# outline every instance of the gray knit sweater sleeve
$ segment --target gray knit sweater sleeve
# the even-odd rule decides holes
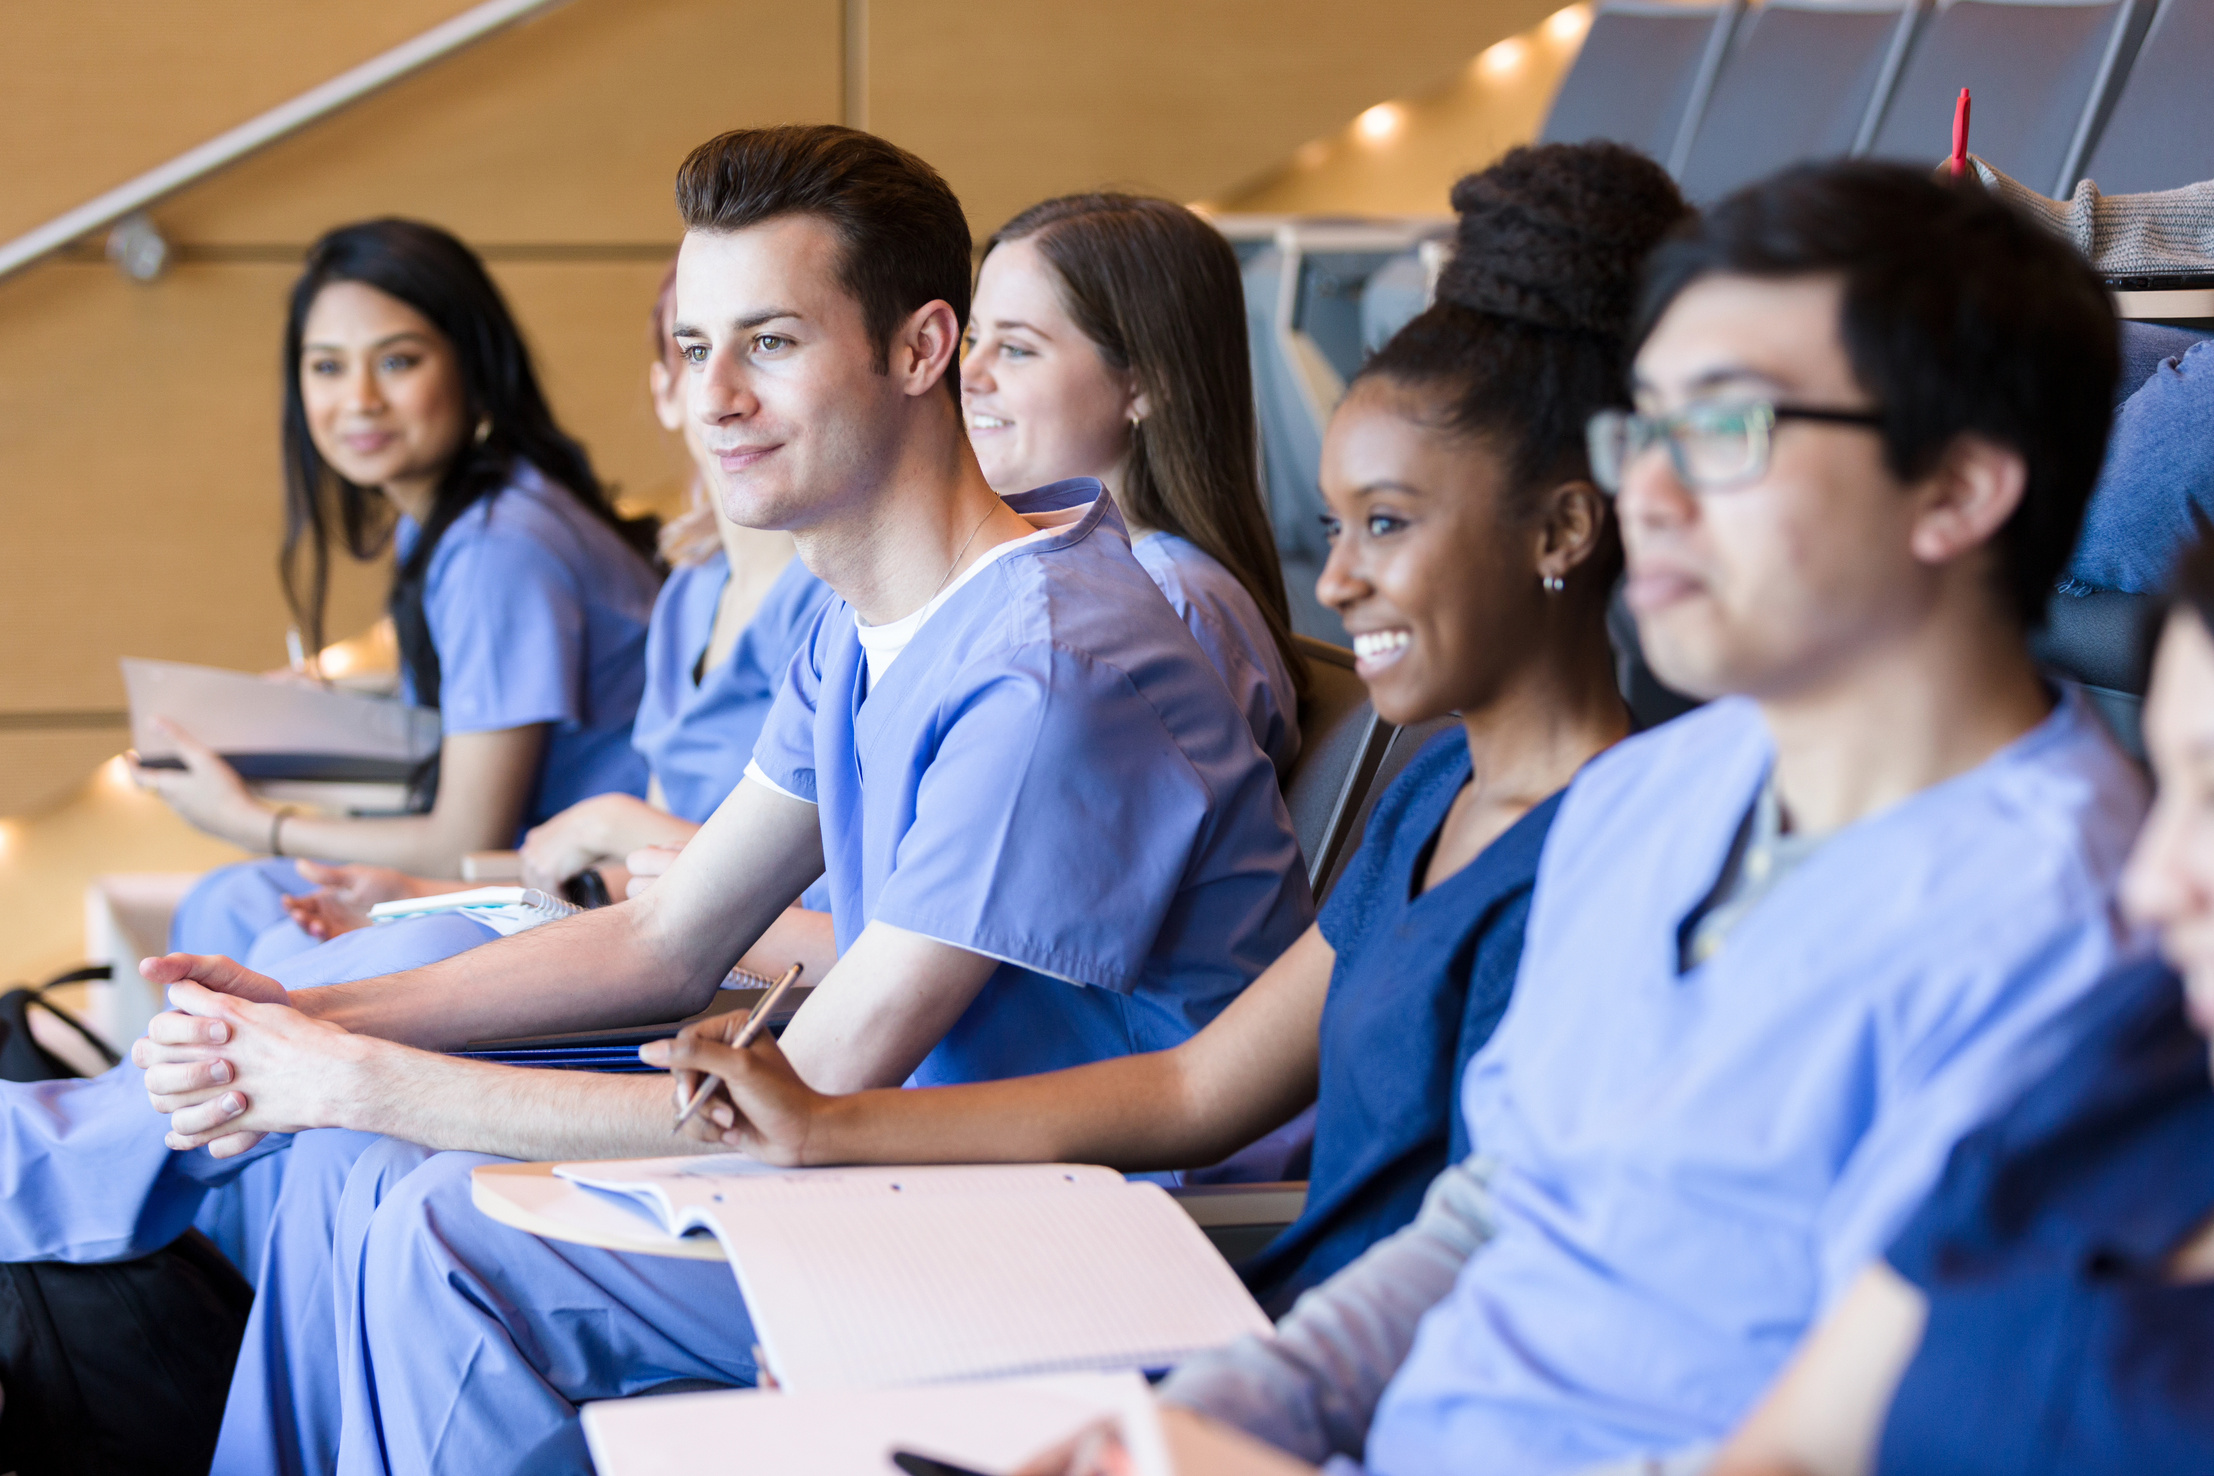
[[[1979,157],[1971,156],[1972,167],[1987,189],[2025,210],[2072,243],[2104,277],[2214,273],[2214,182],[2203,182],[2165,191],[2106,196],[2088,179],[2079,182],[2069,201],[2055,201],[2001,173]]]
[[[1432,1183],[1416,1220],[1298,1300],[1269,1340],[1250,1338],[1182,1365],[1158,1390],[1160,1397],[1228,1423],[1317,1465],[1334,1455],[1359,1458],[1379,1397],[1409,1352],[1421,1317],[1450,1291],[1462,1266],[1493,1234],[1485,1162],[1474,1157],[1445,1171]]]

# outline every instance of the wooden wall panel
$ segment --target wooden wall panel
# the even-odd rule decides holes
[[[186,7],[169,0],[11,0],[0,8],[0,159],[6,159],[7,188],[0,196],[0,237],[12,237],[466,9],[470,0],[381,0],[372,6],[323,3],[272,5],[266,0],[194,0]]]
[[[960,194],[980,235],[1039,198],[1116,183],[1188,200],[1217,195],[1272,169],[1302,141],[1333,131],[1378,100],[1438,88],[1487,45],[1540,21],[1563,0],[1401,0],[1384,4],[1349,4],[1342,0],[1131,0],[1109,5],[1039,4],[1032,0],[870,0],[868,125],[937,164]]]
[[[726,129],[777,122],[837,121],[840,115],[841,11],[839,0],[572,0],[571,4],[474,47],[251,160],[155,213],[182,240],[197,242],[304,242],[337,221],[385,212],[421,215],[478,242],[580,243],[676,241],[682,231],[671,198],[675,170],[691,147]]]

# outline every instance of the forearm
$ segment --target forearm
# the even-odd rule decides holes
[[[304,812],[287,813],[278,830],[274,807],[270,816],[273,833],[251,838],[254,845],[269,845],[273,837],[281,854],[393,867],[420,877],[449,878],[459,876],[461,856],[472,851],[498,848],[512,843],[514,826],[497,829],[484,817],[431,814],[360,819],[328,817]]]
[[[803,980],[813,984],[826,979],[838,958],[831,915],[794,906],[786,909],[739,961],[739,966],[760,977],[776,979],[794,962],[804,965]]]
[[[1289,1117],[1301,1103],[1277,1113],[1269,1103],[1253,1115],[1210,1112],[1207,1091],[1194,1079],[1187,1052],[1172,1050],[1124,1057],[1040,1075],[948,1087],[873,1090],[827,1099],[810,1129],[802,1155],[808,1163],[1011,1162],[1075,1162],[1103,1164],[1128,1172],[1194,1167],[1217,1161]]]
[[[329,1125],[388,1135],[435,1149],[480,1152],[524,1160],[613,1158],[655,1156],[711,1150],[671,1131],[676,1109],[668,1077],[518,1069],[440,1056],[383,1041],[361,1040],[352,1084]]]
[[[475,1040],[651,1023],[682,1018],[706,1006],[728,968],[718,961],[711,937],[680,940],[656,924],[650,898],[596,910],[486,944],[424,968],[362,981],[296,991],[289,1001],[303,1012],[355,1032],[432,1050],[454,1049]]]

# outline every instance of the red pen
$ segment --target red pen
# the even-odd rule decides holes
[[[1950,162],[1952,176],[1956,178],[1967,172],[1967,145],[1970,121],[1971,101],[1969,89],[1964,87],[1958,97],[1953,125],[1953,148]]]

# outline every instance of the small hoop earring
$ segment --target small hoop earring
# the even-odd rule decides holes
[[[1544,591],[1550,595],[1559,595],[1565,590],[1565,579],[1558,575],[1546,575],[1541,581]]]
[[[474,432],[473,441],[475,445],[481,446],[487,442],[493,432],[493,422],[489,415],[480,418]]]

